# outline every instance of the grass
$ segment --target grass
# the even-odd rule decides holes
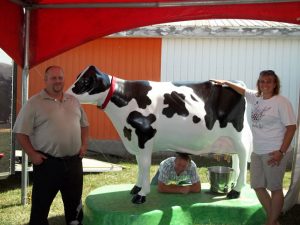
[[[0,217],[1,225],[21,225],[26,224],[29,219],[30,209],[30,197],[32,185],[29,182],[28,195],[27,199],[29,203],[24,206],[20,204],[21,192],[20,188],[21,184],[21,178],[20,173],[18,173],[9,177],[5,180],[0,180]],[[110,156],[101,156],[97,155],[92,157],[105,161],[107,161],[121,165],[124,170],[117,172],[95,173],[86,173],[84,176],[84,182],[83,201],[91,191],[101,186],[114,184],[129,183],[135,183],[137,172],[137,166],[135,160],[131,159],[126,160]],[[58,194],[55,199],[51,207],[49,215],[49,221],[50,225],[64,225],[63,205],[62,203],[60,194]],[[200,176],[201,182],[208,182],[206,174],[207,174],[206,166],[198,168]],[[284,184],[285,188],[288,188],[290,182],[291,172],[287,172],[285,177]],[[155,162],[155,159],[151,169],[151,178],[157,170],[159,161]],[[199,163],[197,163],[198,167]]]

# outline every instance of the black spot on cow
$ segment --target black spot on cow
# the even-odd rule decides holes
[[[124,127],[123,130],[124,137],[128,139],[130,142],[131,140],[132,134],[132,130],[130,128]]]
[[[200,98],[205,102],[207,101],[210,96],[211,86],[212,88],[212,83],[208,81],[206,82],[172,82],[173,85],[178,87],[185,86],[190,88],[193,90],[194,94]]]
[[[240,132],[243,128],[244,117],[245,107],[246,103],[244,97],[236,92],[230,88],[225,86],[216,85],[209,81],[200,83],[188,82],[182,82],[173,83],[176,87],[185,86],[193,89],[194,93],[203,100],[206,113],[205,117],[205,121],[206,127],[210,130],[212,129],[216,121],[218,120],[221,128],[226,127],[228,123],[232,123],[235,129]]]
[[[191,94],[191,99],[196,102],[198,102],[198,100],[192,95]]]
[[[72,89],[72,91],[76,94],[82,94],[88,92],[90,96],[91,95],[103,92],[110,88],[110,80],[108,76],[104,73],[100,71],[95,67],[94,66],[90,66],[86,71],[85,70],[79,80],[76,81],[75,85]]]
[[[150,85],[149,81],[125,81],[123,82],[119,82],[118,81],[117,86],[111,99],[112,102],[119,107],[123,107],[127,105],[133,99],[135,99],[139,107],[140,108],[144,109],[153,102],[151,100],[147,95],[148,93],[152,88]]]
[[[189,113],[185,106],[185,95],[177,92],[175,91],[174,91],[170,93],[172,94],[165,93],[167,94],[164,94],[164,104],[168,105],[167,107],[162,110],[162,114],[169,118],[173,117],[173,116],[175,113],[179,115],[180,116],[186,117],[190,114]]]
[[[145,143],[152,138],[153,138],[157,130],[152,128],[151,124],[155,121],[156,121],[156,117],[154,114],[150,114],[147,116],[143,116],[140,112],[134,111],[130,113],[127,118],[127,123],[131,125],[134,129],[135,127],[135,132],[138,138],[138,142],[139,148],[144,149],[145,147]]]
[[[244,117],[245,107],[246,103],[244,97],[228,87],[224,87],[219,85],[212,85],[211,90],[211,95],[205,103],[205,109],[207,113],[205,117],[206,124],[208,129],[212,129],[213,126],[216,120],[218,120],[221,128],[226,127],[228,123],[232,123],[235,129],[240,132],[243,128]]]
[[[197,116],[195,114],[193,117],[193,121],[195,124],[200,122],[201,120],[202,119]]]

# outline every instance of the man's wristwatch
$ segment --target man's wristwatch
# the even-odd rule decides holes
[[[285,156],[286,152],[284,152],[281,150],[278,151],[283,155],[281,156]]]

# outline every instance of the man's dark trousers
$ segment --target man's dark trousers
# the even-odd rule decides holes
[[[32,205],[29,225],[48,225],[48,221],[47,219],[51,204],[57,193],[60,190],[64,206],[66,223],[68,225],[72,222],[75,224],[82,224],[83,216],[81,198],[82,196],[83,180],[82,159],[78,156],[59,158],[53,157],[49,155],[46,155],[47,157],[42,164],[33,166],[33,178],[32,201]]]

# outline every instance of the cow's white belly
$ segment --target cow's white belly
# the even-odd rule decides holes
[[[231,124],[228,124],[226,128],[220,128],[217,120],[212,130],[208,130],[205,126],[204,120],[199,123],[195,124],[177,125],[176,127],[172,124],[165,124],[158,129],[154,140],[153,151],[160,151],[165,150],[185,152],[198,155],[199,154],[212,153],[210,152],[219,153],[235,153],[236,151],[234,144],[232,140],[236,139],[240,139],[241,133],[238,133]],[[232,134],[230,136],[227,134]]]

